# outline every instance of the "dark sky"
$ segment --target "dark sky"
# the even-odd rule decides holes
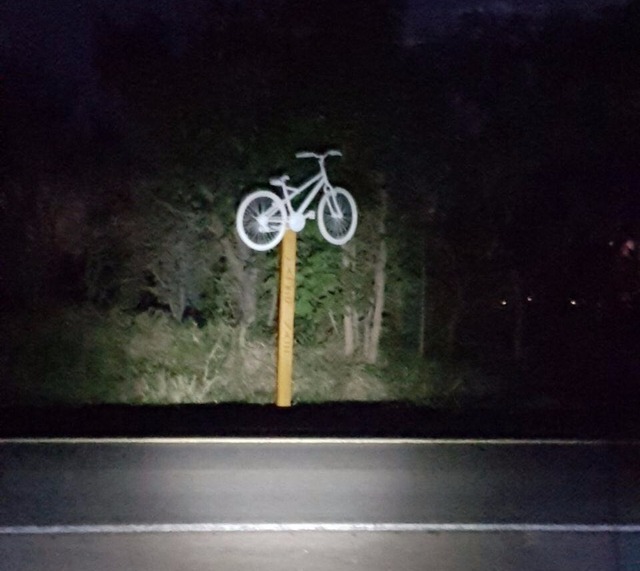
[[[628,3],[624,0],[408,0],[407,29],[407,35],[410,42],[425,28],[441,28],[446,27],[462,13],[472,11],[484,11],[507,15],[515,13],[524,13],[542,16],[548,13],[567,9],[585,13],[593,13],[609,5],[623,5]]]
[[[18,0],[0,1],[0,50],[18,61],[43,63],[63,76],[68,75],[75,77],[90,73],[90,43],[91,21],[94,16],[104,12],[124,20],[135,20],[139,15],[154,12],[182,27],[195,24],[201,8],[207,0]]]
[[[0,65],[5,58],[15,63],[42,66],[62,84],[75,84],[86,103],[100,99],[101,95],[91,63],[91,21],[94,16],[104,12],[124,21],[133,21],[142,14],[154,12],[167,21],[175,23],[176,29],[185,32],[198,26],[199,16],[209,0],[0,0]],[[472,10],[491,11],[507,15],[516,12],[543,14],[550,11],[566,8],[587,12],[612,4],[625,4],[626,0],[407,0],[405,31],[407,42],[414,42],[425,28],[442,29],[451,24],[460,13]]]
[[[173,22],[182,29],[197,25],[199,12],[208,0],[4,0],[0,5],[0,50],[19,60],[46,62],[47,66],[54,66],[61,75],[69,74],[74,76],[90,73],[88,48],[91,16],[102,11],[125,18],[135,19],[138,14],[152,11]],[[414,37],[420,29],[432,26],[447,26],[459,13],[471,10],[486,10],[506,14],[521,11],[540,14],[546,11],[570,8],[582,11],[595,10],[609,4],[623,4],[625,0],[408,0],[407,13],[407,36]]]

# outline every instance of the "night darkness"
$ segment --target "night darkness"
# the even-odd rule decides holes
[[[354,240],[343,248],[325,243],[311,220],[300,234],[296,328],[296,402],[351,401],[404,401],[432,407],[590,409],[605,406],[617,411],[638,404],[640,322],[640,2],[505,0],[351,0],[137,1],[26,1],[0,6],[0,318],[5,339],[0,350],[0,399],[6,404],[271,402],[273,329],[277,296],[276,253],[252,253],[234,234],[234,210],[249,190],[268,187],[269,176],[287,173],[296,180],[312,173],[294,153],[339,148],[345,157],[327,162],[330,178],[353,193],[361,212]]]

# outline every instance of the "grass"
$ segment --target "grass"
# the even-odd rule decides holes
[[[243,402],[248,403],[271,403],[275,399],[275,346],[273,338],[250,337],[244,344],[240,339],[238,329],[223,323],[208,323],[200,329],[192,322],[178,323],[163,313],[98,312],[90,308],[75,307],[29,317],[2,317],[6,340],[0,358],[1,377],[0,398],[4,404],[89,404],[108,403],[154,404]],[[340,343],[328,342],[320,345],[296,345],[294,354],[293,403],[315,403],[337,401],[398,401],[437,406],[462,406],[472,392],[479,390],[478,373],[462,366],[421,359],[412,355],[390,352],[379,367],[344,357]]]
[[[5,342],[2,348],[2,374],[3,384],[0,391],[3,401],[12,400],[23,403],[45,404],[55,402],[87,402],[91,403],[112,402],[127,380],[129,372],[126,366],[126,356],[118,338],[112,335],[112,326],[97,313],[90,311],[65,311],[49,313],[44,320],[41,315],[16,318],[4,318],[2,324],[5,335]]]

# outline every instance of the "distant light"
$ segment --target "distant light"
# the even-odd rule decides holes
[[[526,298],[528,302],[532,302],[533,299],[532,296],[527,296],[527,298]]]
[[[507,304],[507,300],[502,300],[501,303],[502,306],[506,306]]]
[[[573,306],[577,305],[577,301],[573,299],[571,299],[570,302],[571,305]]]

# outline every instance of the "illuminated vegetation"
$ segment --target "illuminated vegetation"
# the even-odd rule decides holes
[[[306,167],[293,159],[296,151],[340,147],[345,160],[329,165],[331,180],[353,192],[362,214],[357,234],[344,249],[325,244],[312,223],[300,234],[296,326],[295,400],[403,400],[447,406],[499,401],[508,405],[567,397],[575,376],[590,373],[595,387],[580,395],[597,401],[606,390],[606,352],[632,340],[640,290],[639,249],[620,245],[640,241],[636,203],[640,141],[638,74],[628,73],[640,60],[638,1],[589,21],[563,15],[541,21],[476,14],[462,19],[452,36],[404,47],[400,13],[386,0],[301,4],[284,0],[254,4],[261,10],[212,2],[202,33],[177,50],[170,30],[160,21],[144,17],[128,26],[105,16],[94,21],[94,65],[103,91],[116,104],[84,139],[64,123],[66,97],[41,103],[34,89],[3,88],[2,143],[7,164],[2,173],[0,251],[3,260],[0,293],[6,303],[1,319],[6,341],[0,350],[1,394],[6,402],[271,402],[273,389],[273,336],[276,305],[276,253],[251,253],[234,234],[234,211],[241,198],[279,172],[302,178]],[[22,96],[37,110],[37,129],[26,122]]]

